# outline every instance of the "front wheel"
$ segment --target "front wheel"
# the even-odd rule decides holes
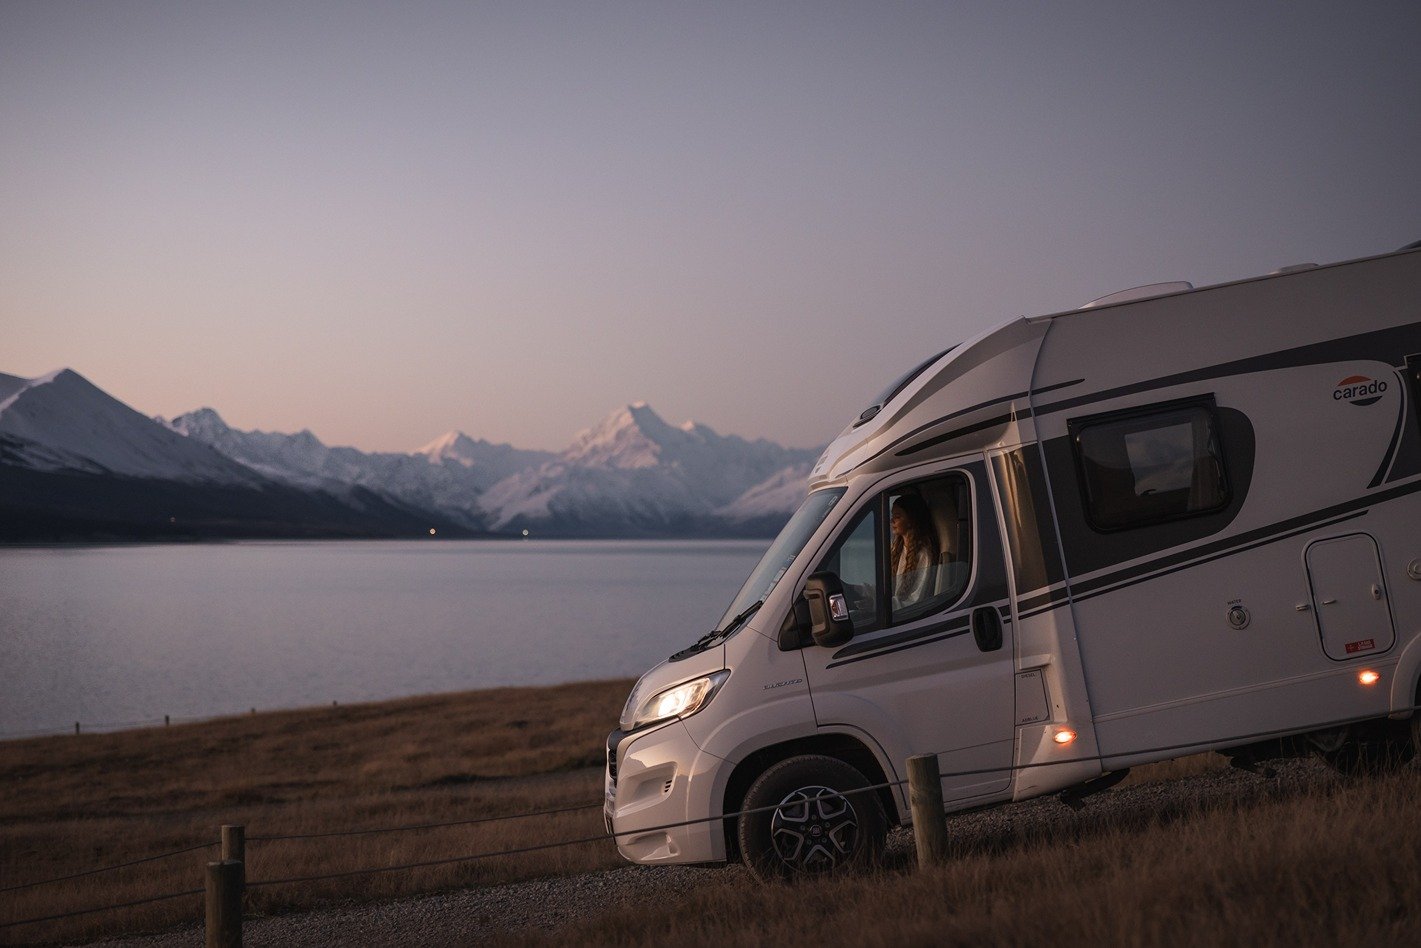
[[[882,851],[887,831],[886,819],[876,791],[868,790],[869,782],[858,770],[835,757],[808,755],[787,759],[764,771],[749,788],[741,809],[775,808],[738,818],[738,842],[748,868],[761,879],[821,874],[873,864]]]

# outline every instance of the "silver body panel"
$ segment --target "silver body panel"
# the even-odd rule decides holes
[[[1421,251],[1411,251],[1006,323],[946,353],[865,423],[845,429],[814,466],[809,488],[844,487],[846,492],[744,630],[694,668],[667,663],[648,674],[660,688],[712,666],[731,669],[726,685],[703,711],[623,741],[626,761],[663,779],[655,808],[622,783],[608,782],[608,819],[620,833],[653,823],[718,816],[741,761],[828,734],[858,742],[890,782],[901,778],[910,754],[939,753],[950,809],[1041,795],[1135,764],[1238,744],[1264,731],[1299,733],[1348,716],[1406,714],[1421,678],[1421,418],[1406,360],[1421,356]],[[858,510],[893,485],[952,470],[971,480],[976,521],[972,583],[963,600],[926,619],[857,636],[847,646],[780,651],[777,633],[808,577]],[[1156,526],[1104,531],[1089,520],[1071,426],[1177,400],[1207,400],[1216,415],[1230,495],[1217,512]],[[672,832],[653,844],[621,841],[623,854],[637,861],[704,862],[727,857],[719,822]],[[962,630],[970,611],[990,606],[1003,615],[1004,649],[984,654]],[[905,792],[894,790],[898,819],[909,819]],[[1362,668],[1380,674],[1374,685],[1359,682]]]

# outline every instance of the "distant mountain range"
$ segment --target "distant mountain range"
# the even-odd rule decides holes
[[[259,537],[522,536],[605,537],[765,536],[777,531],[803,498],[809,470],[818,452],[722,435],[698,423],[670,426],[643,402],[625,406],[582,433],[561,453],[525,450],[451,432],[408,454],[326,446],[310,431],[288,434],[234,429],[209,407],[171,419],[149,418],[110,396],[70,369],[31,379],[0,375],[0,540],[49,540],[104,538]]]

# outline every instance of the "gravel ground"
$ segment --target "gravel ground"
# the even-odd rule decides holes
[[[253,948],[269,946],[428,946],[471,943],[514,932],[555,934],[562,925],[626,905],[678,897],[710,881],[737,879],[754,885],[751,875],[738,866],[720,869],[627,866],[616,870],[380,903],[339,905],[312,912],[248,919],[244,926],[244,944]],[[1226,769],[1176,781],[1129,786],[1090,797],[1077,812],[1051,797],[950,817],[949,834],[957,853],[989,853],[1025,836],[1048,835],[1070,839],[1110,826],[1145,825],[1156,820],[1185,818],[1196,810],[1299,794],[1312,787],[1341,779],[1313,761],[1301,760],[1276,764],[1276,775],[1267,777]],[[204,943],[200,927],[162,934],[101,942],[107,948],[187,948]],[[907,867],[914,857],[911,830],[898,829],[889,837],[888,864]]]

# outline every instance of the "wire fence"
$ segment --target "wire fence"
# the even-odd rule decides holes
[[[162,860],[210,848],[219,844],[216,840],[194,845],[181,849],[144,857],[121,863],[87,870],[63,876],[17,884],[0,888],[0,892],[9,892],[62,882],[118,870],[138,865]]]
[[[479,852],[457,856],[303,876],[245,881],[247,890],[442,866],[601,842],[615,842],[621,838],[743,818],[780,810],[781,803],[713,815],[525,846]],[[1164,760],[1172,752],[1218,747],[1242,746],[1254,742],[1301,735],[1296,727],[1249,732],[1203,742],[1197,740],[1150,747],[1121,753],[1077,755],[1073,757],[939,773],[939,779],[1005,774],[1032,769],[1158,755]],[[273,842],[412,831],[557,815],[604,806],[598,802],[528,812],[428,823],[408,824],[315,833],[256,835],[245,838],[249,842]],[[202,888],[110,905],[99,906],[46,916],[0,923],[0,930],[139,906],[204,893]],[[209,841],[182,849],[68,875],[7,887],[2,892],[62,882],[190,853],[217,845]],[[910,781],[897,778],[847,790],[829,790],[823,795],[841,798],[902,787]],[[1332,720],[1308,726],[1307,731],[1319,731],[1378,721],[1377,713]],[[1421,704],[1390,710],[1389,715],[1416,713]]]
[[[187,723],[207,722],[256,714],[258,709],[254,707],[225,713],[198,715],[165,715],[158,717],[127,721],[93,722],[76,721],[64,726],[53,726],[45,728],[16,730],[0,732],[0,740],[16,740],[43,737],[54,737],[113,732],[130,729],[154,728]],[[329,707],[339,707],[339,701],[332,701]],[[262,709],[268,711],[293,709]]]

